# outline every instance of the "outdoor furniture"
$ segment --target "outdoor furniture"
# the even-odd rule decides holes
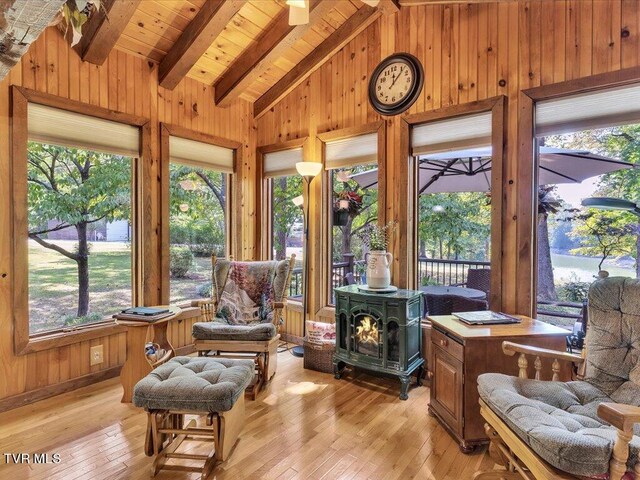
[[[233,358],[250,356],[254,359],[257,373],[255,382],[247,391],[254,400],[261,388],[275,374],[277,365],[277,347],[280,336],[277,330],[282,322],[281,314],[286,302],[286,297],[295,260],[295,254],[289,260],[253,262],[240,262],[231,260],[219,259],[212,255],[212,299],[195,301],[191,305],[200,307],[203,321],[193,324],[192,333],[195,347],[199,354]]]
[[[627,471],[639,478],[640,428],[640,342],[640,280],[616,277],[598,279],[589,290],[589,329],[582,357],[576,355],[507,342],[503,343],[503,351],[510,356],[518,354],[519,377],[496,374],[481,375],[478,380],[482,416],[487,420],[486,429],[492,444],[489,450],[496,462],[507,467],[508,471],[480,473],[475,479],[505,478],[548,479],[606,478],[620,480]],[[579,380],[565,383],[542,381],[542,361],[552,360],[553,380],[557,380],[561,360],[583,366]],[[528,354],[534,357],[535,380],[528,379]]]
[[[344,286],[352,285],[356,284],[356,280],[355,279],[353,273],[349,272],[344,276],[343,285]]]
[[[487,310],[489,305],[486,300],[468,298],[460,296],[447,294],[443,295],[423,294],[427,315],[449,315],[455,312],[463,312]]]
[[[419,289],[423,292],[425,311],[427,315],[450,315],[454,310],[454,299],[459,299],[457,305],[461,306],[464,300],[486,300],[486,293],[482,291],[469,288],[450,286],[426,286]],[[486,310],[486,302],[483,304],[475,304],[469,303],[470,310],[455,310],[458,311],[465,311]]]
[[[461,286],[482,291],[488,296],[490,290],[491,278],[491,269],[485,269],[469,268],[467,271],[466,282],[457,284],[454,284],[454,286]]]
[[[216,461],[223,461],[227,459],[244,424],[244,391],[254,377],[254,363],[249,360],[211,359],[180,356],[173,359],[157,368],[136,384],[133,397],[134,405],[145,409],[147,413],[147,426],[145,438],[145,455],[155,457],[152,467],[152,476],[156,475],[161,469],[200,472],[203,480],[207,478],[214,468]],[[208,455],[176,452],[183,441],[196,441],[201,442],[203,438],[214,443],[214,448]],[[171,459],[205,461],[202,467],[186,465],[166,465]],[[185,414],[206,416],[206,426],[196,426],[195,418],[185,423]]]

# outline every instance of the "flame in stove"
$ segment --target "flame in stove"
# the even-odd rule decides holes
[[[379,339],[379,334],[376,322],[372,320],[370,316],[365,316],[361,321],[361,325],[356,327],[356,336],[359,342],[364,343],[369,343],[377,346]]]

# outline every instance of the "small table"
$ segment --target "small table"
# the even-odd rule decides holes
[[[526,317],[520,317],[523,321],[518,324],[471,326],[465,324],[452,316],[429,316],[432,323],[431,340],[430,369],[432,376],[429,410],[456,439],[464,453],[470,453],[477,445],[486,444],[488,440],[484,427],[484,420],[480,413],[477,379],[479,375],[488,372],[501,373],[517,377],[519,373],[518,359],[502,354],[502,342],[507,341],[561,351],[566,350],[566,337],[570,332],[564,329]],[[560,375],[561,379],[569,380],[572,372],[566,361],[562,363]],[[542,359],[543,372],[551,372],[551,360]]]
[[[169,307],[163,306],[171,311],[171,315],[154,322],[150,322],[130,320],[115,320],[116,324],[127,326],[127,337],[126,360],[121,370],[120,377],[124,390],[121,402],[129,404],[132,400],[133,388],[137,382],[143,378],[157,366],[165,362],[174,356],[174,350],[166,335],[168,322],[182,313],[181,308],[173,306]],[[148,340],[159,345],[159,347],[165,350],[164,356],[152,364],[147,358],[145,352],[145,345]]]
[[[420,291],[426,294],[438,296],[443,295],[454,295],[471,299],[477,299],[482,300],[486,299],[486,294],[484,291],[476,289],[464,287],[450,286],[424,286],[420,287]]]

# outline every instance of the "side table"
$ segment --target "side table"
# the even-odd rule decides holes
[[[178,307],[168,307],[172,314],[155,322],[151,322],[127,320],[114,320],[119,325],[127,326],[127,337],[126,360],[121,370],[120,377],[124,390],[121,402],[129,404],[132,400],[133,388],[137,382],[143,378],[157,366],[165,362],[174,356],[174,350],[166,335],[168,322],[178,316],[183,311]],[[149,340],[159,345],[165,352],[164,356],[152,364],[147,358],[145,352],[145,345]]]

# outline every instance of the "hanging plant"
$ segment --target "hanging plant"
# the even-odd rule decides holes
[[[59,27],[66,39],[69,31],[71,31],[71,45],[72,47],[79,43],[82,37],[82,28],[92,15],[101,8],[101,0],[67,0],[61,8],[58,21]]]

